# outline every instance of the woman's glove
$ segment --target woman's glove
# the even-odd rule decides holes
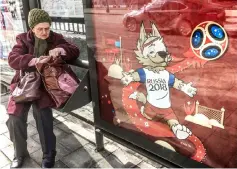
[[[62,48],[56,48],[49,51],[49,56],[56,57],[62,55],[66,55],[66,51]]]

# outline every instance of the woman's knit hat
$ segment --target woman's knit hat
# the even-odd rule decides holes
[[[33,9],[29,12],[28,19],[28,24],[31,29],[33,29],[35,25],[40,24],[38,23],[48,22],[51,26],[51,22],[52,22],[50,17],[48,13],[45,11],[41,9],[35,8]]]

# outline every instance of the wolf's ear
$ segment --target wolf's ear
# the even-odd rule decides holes
[[[152,35],[158,37],[162,38],[155,24],[153,22],[152,24]]]
[[[147,37],[146,33],[145,28],[143,23],[142,22],[140,29],[140,38],[139,39],[141,43],[145,43],[144,42],[146,39],[146,35]]]

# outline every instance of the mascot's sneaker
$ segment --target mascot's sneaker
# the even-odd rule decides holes
[[[55,164],[56,151],[54,151],[50,154],[44,154],[42,164],[42,168],[53,168]]]

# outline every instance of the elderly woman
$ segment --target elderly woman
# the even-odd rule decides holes
[[[16,70],[16,74],[11,82],[10,89],[12,93],[20,79],[20,71],[27,72],[36,71],[35,65],[39,57],[44,56],[51,56],[56,57],[60,55],[65,62],[76,59],[79,55],[79,49],[74,45],[67,42],[62,35],[56,33],[50,30],[51,20],[47,12],[40,9],[32,9],[29,14],[28,23],[31,30],[26,33],[22,33],[16,37],[17,44],[13,48],[9,55],[9,65]],[[42,168],[50,168],[54,166],[56,153],[56,138],[53,132],[53,117],[51,108],[55,107],[53,101],[46,91],[43,85],[41,85],[41,99],[32,102],[22,103],[15,103],[11,96],[9,100],[7,109],[9,117],[7,124],[10,134],[10,138],[14,145],[15,155],[11,165],[12,168],[18,168],[22,166],[25,157],[29,155],[27,148],[27,118],[28,112],[32,104],[33,111],[33,115],[35,119],[37,128],[39,135],[43,153]]]

